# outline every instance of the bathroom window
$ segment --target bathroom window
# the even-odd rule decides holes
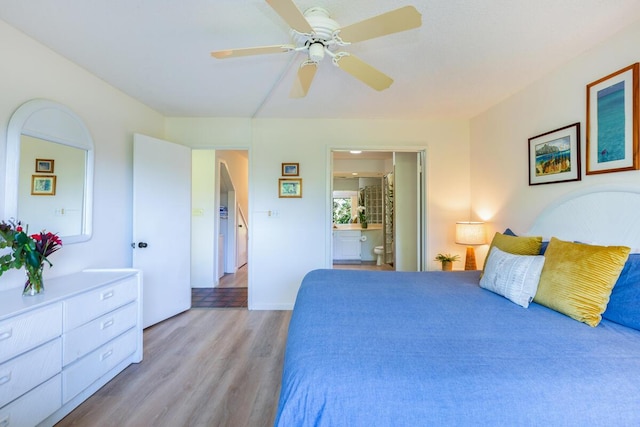
[[[333,222],[336,224],[347,224],[351,222],[352,214],[352,200],[349,196],[349,198],[333,198]]]
[[[347,191],[335,190],[333,193],[333,213],[332,218],[334,224],[346,224],[351,223],[353,218],[357,217],[358,197],[358,191]]]

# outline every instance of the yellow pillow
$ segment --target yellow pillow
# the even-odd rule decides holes
[[[496,247],[504,252],[510,253],[516,255],[539,255],[540,250],[542,243],[542,237],[520,236],[510,236],[496,232],[493,238],[484,262],[483,271],[492,248]]]
[[[601,314],[605,311],[612,290],[622,270],[631,248],[622,246],[599,246],[568,242],[552,238],[545,253],[545,261],[534,302],[543,305],[594,327],[598,325],[601,320]]]

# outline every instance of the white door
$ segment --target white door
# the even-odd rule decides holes
[[[394,157],[394,229],[395,271],[420,271],[424,269],[421,263],[424,243],[422,238],[423,234],[423,187],[421,183],[422,177],[422,156],[420,152],[395,152]]]
[[[135,133],[134,140],[133,194],[133,267],[143,271],[143,327],[145,328],[190,308],[191,302],[190,276],[191,220],[191,149],[187,147]]]

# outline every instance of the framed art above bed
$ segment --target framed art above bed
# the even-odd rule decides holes
[[[586,175],[594,174],[632,170],[640,169],[639,134],[640,130],[638,117],[639,111],[639,63],[635,63],[587,85],[587,111],[586,154],[587,162]]]
[[[547,184],[571,181],[577,181],[581,180],[580,129],[580,123],[575,123],[570,125],[529,138],[529,185]]]

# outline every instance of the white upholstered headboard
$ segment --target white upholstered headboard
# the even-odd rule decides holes
[[[572,193],[548,206],[538,217],[526,234],[531,235],[542,236],[545,241],[553,236],[563,240],[603,245],[623,245],[631,247],[633,252],[640,252],[640,187],[621,187],[595,187],[585,190]]]

